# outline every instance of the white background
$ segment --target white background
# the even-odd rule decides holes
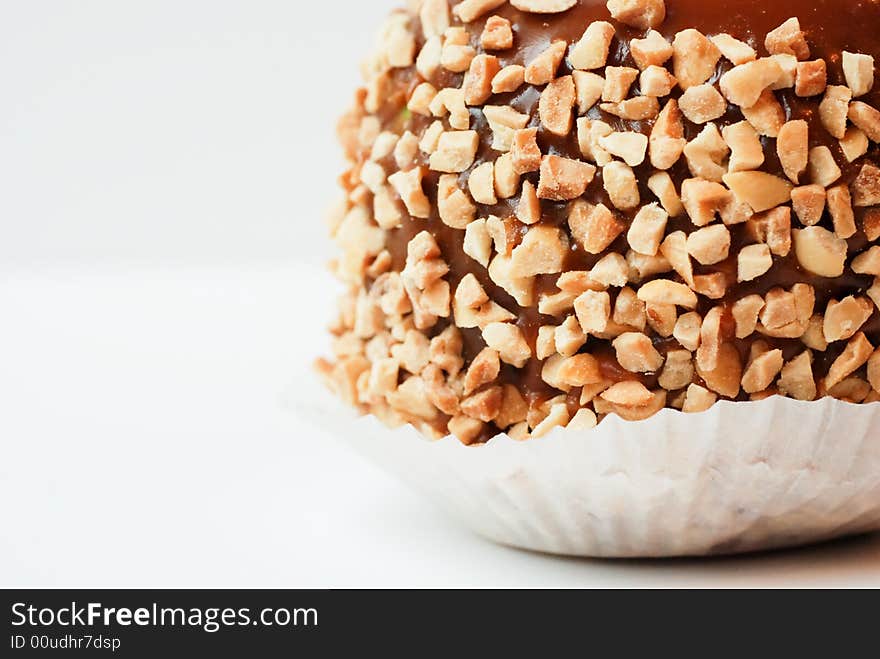
[[[495,547],[459,529],[410,492],[296,417],[297,394],[315,385],[307,364],[326,347],[322,326],[331,315],[333,286],[317,268],[332,254],[320,215],[333,197],[341,162],[332,131],[358,80],[357,65],[391,0],[308,2],[297,0],[1,0],[0,16],[0,585],[179,586],[415,586],[420,585],[631,586],[880,585],[880,538],[865,538],[803,551],[707,562],[603,562],[557,559]]]

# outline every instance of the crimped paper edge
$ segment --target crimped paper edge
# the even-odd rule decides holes
[[[880,529],[880,404],[856,405],[829,398],[808,403],[777,397],[758,402],[721,402],[706,412],[689,416],[668,408],[646,421],[630,422],[610,415],[595,429],[582,431],[559,428],[541,438],[519,441],[502,434],[484,445],[467,447],[451,436],[432,441],[410,425],[390,429],[373,416],[361,416],[328,393],[312,401],[297,401],[305,416],[422,493],[475,532],[501,544],[554,554],[608,557],[663,557],[738,553],[804,544]]]

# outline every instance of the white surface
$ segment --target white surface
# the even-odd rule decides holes
[[[323,261],[330,253],[320,216],[333,197],[341,164],[332,129],[353,93],[359,62],[386,10],[403,0],[308,2],[297,0],[41,0],[0,2],[0,412],[0,585],[406,586],[413,585],[880,585],[880,538],[795,553],[707,563],[609,563],[563,560],[502,549],[468,535],[370,465],[292,415],[284,397],[316,384],[306,369],[321,341],[323,321],[308,325],[302,309],[329,302],[313,284],[325,276],[290,264]]]
[[[266,268],[17,273],[0,281],[0,438],[0,585],[176,586],[650,586],[880,586],[880,537],[862,539],[801,551],[713,561],[609,562],[560,559],[493,546],[453,525],[411,493],[333,440],[296,419],[290,399],[316,383],[306,368],[322,339],[320,325],[303,328],[302,308],[327,310],[326,287],[313,286],[317,272],[300,267]]]
[[[0,266],[73,260],[149,263],[241,263],[249,260],[302,258],[316,262],[327,255],[321,211],[334,199],[341,160],[334,133],[337,117],[348,107],[359,79],[359,64],[389,8],[400,5],[403,0],[339,0],[332,2],[293,0],[4,0],[0,5],[0,205]]]

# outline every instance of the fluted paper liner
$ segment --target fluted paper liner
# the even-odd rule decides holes
[[[755,403],[719,403],[706,413],[687,415],[668,409],[644,422],[632,423],[610,415],[597,428],[583,432],[559,428],[546,437],[521,442],[502,435],[482,446],[465,447],[453,437],[430,441],[409,425],[391,430],[372,416],[358,418],[335,399],[321,399],[307,406],[306,416],[421,492],[480,535],[506,545],[555,554],[602,557],[659,557],[727,554],[797,545],[880,529],[880,404],[853,405],[830,399],[810,403],[774,398]]]

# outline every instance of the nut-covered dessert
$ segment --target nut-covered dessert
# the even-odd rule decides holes
[[[641,421],[668,407],[687,412],[705,411],[719,400],[760,400],[777,394],[806,402],[828,396],[860,404],[880,401],[880,87],[875,86],[875,57],[880,56],[880,3],[876,0],[725,0],[410,0],[408,8],[392,14],[363,70],[366,82],[338,130],[351,167],[340,179],[346,197],[331,219],[331,231],[342,251],[332,269],[347,286],[333,330],[335,359],[317,365],[342,398],[394,426],[409,422],[432,436],[456,435],[464,444],[480,443],[503,431],[514,438],[540,437],[556,427],[591,428],[609,414]]]

